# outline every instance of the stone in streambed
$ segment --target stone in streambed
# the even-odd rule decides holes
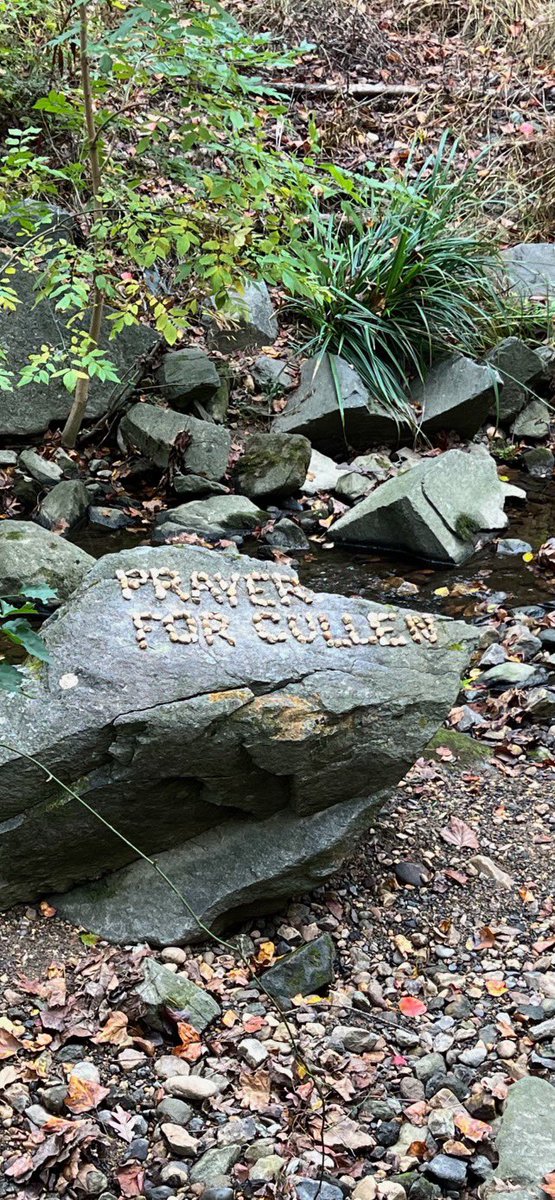
[[[311,456],[311,446],[306,438],[296,434],[261,433],[250,436],[245,451],[237,463],[235,474],[238,490],[253,500],[262,500],[270,498],[283,499],[293,495],[300,489],[306,478]]]
[[[213,540],[250,534],[257,527],[265,524],[268,519],[268,514],[259,508],[250,500],[243,496],[225,495],[189,502],[164,512],[157,517],[153,540],[157,544],[171,542],[172,538],[191,533]]]
[[[499,539],[497,543],[496,550],[497,554],[504,556],[520,556],[524,554],[532,552],[532,546],[527,542],[520,539],[510,538]]]
[[[422,406],[421,429],[426,436],[443,431],[453,431],[464,437],[472,437],[485,422],[497,389],[500,394],[503,386],[502,378],[492,366],[477,363],[464,356],[454,355],[431,369],[425,380],[414,386],[411,393],[413,401]]]
[[[552,475],[555,459],[551,451],[546,447],[537,447],[527,450],[523,455],[523,463],[526,470],[533,477],[546,478]]]
[[[531,385],[541,377],[543,366],[541,358],[537,352],[517,337],[508,337],[496,346],[487,356],[487,362],[496,369],[501,378],[503,386],[491,407],[489,415],[491,419],[507,425],[524,407],[528,393],[527,385]]]
[[[272,394],[291,390],[295,385],[294,372],[290,365],[284,360],[271,357],[267,355],[261,355],[256,360],[252,369],[252,375],[255,381],[261,389]]]
[[[495,1188],[499,1190],[501,1184],[519,1185],[526,1188],[529,1196],[543,1196],[542,1182],[546,1174],[554,1170],[555,1124],[555,1089],[547,1080],[529,1076],[519,1080],[510,1087],[506,1104],[497,1133],[495,1145],[500,1160],[493,1176]]]
[[[37,518],[38,523],[48,530],[55,530],[63,533],[73,528],[85,517],[89,503],[89,495],[83,483],[78,480],[67,480],[56,484],[41,503],[38,511]]]
[[[326,933],[290,953],[263,974],[264,987],[280,1002],[289,1005],[295,996],[300,995],[305,996],[320,992],[328,987],[333,980],[335,949],[331,936]]]
[[[47,487],[52,487],[62,479],[63,473],[61,467],[51,460],[46,459],[35,451],[31,449],[26,449],[19,455],[18,464],[19,469],[28,474],[41,485]]]
[[[325,454],[344,453],[347,445],[366,450],[371,443],[397,443],[400,437],[401,427],[370,393],[358,373],[343,359],[334,355],[313,358],[304,363],[301,369],[301,384],[290,396],[285,408],[273,421],[273,430],[280,433],[296,433],[305,435],[314,447]]]
[[[445,1154],[438,1154],[431,1161],[426,1164],[426,1173],[445,1186],[458,1191],[465,1186],[467,1175],[467,1168],[465,1163],[461,1160]]]
[[[0,522],[0,595],[14,598],[25,592],[32,594],[33,587],[39,589],[45,585],[56,594],[46,603],[53,606],[67,599],[95,563],[95,559],[80,548],[68,542],[58,534],[50,532],[34,522],[8,519]]]
[[[217,1147],[208,1150],[192,1168],[190,1174],[190,1183],[196,1183],[209,1182],[220,1176],[227,1176],[241,1155],[241,1145],[232,1144],[227,1146]]]
[[[449,712],[477,634],[461,623],[432,618],[433,642],[412,640],[410,612],[353,598],[310,593],[288,567],[190,546],[140,548],[102,557],[92,568],[78,592],[41,630],[51,658],[36,675],[24,670],[25,688],[0,711],[0,741],[18,744],[24,726],[26,746],[133,842],[140,827],[142,845],[185,893],[199,919],[220,928],[250,911],[271,911],[287,896],[325,881]],[[195,919],[148,864],[133,860],[133,852],[16,752],[0,752],[0,904],[73,889],[56,907],[89,929],[116,940],[174,945],[204,936]]]
[[[143,981],[135,987],[135,994],[139,1000],[143,1018],[152,1028],[163,1029],[163,1018],[166,1008],[187,1013],[187,1021],[201,1033],[220,1013],[220,1007],[210,994],[198,987],[183,975],[176,974],[153,958],[146,958],[143,967]]]
[[[474,551],[478,541],[488,540],[495,531],[504,529],[508,523],[503,508],[506,492],[498,478],[496,464],[486,451],[476,449],[469,453],[458,450],[451,450],[437,458],[425,459],[409,471],[383,483],[333,525],[332,536],[336,541],[402,550],[428,560],[458,564],[464,562]]]
[[[550,430],[550,425],[553,415],[552,410],[543,400],[533,400],[518,414],[511,431],[514,438],[522,438],[532,440],[541,440],[548,437]]]
[[[339,478],[345,474],[345,468],[337,465],[334,460],[316,450],[312,449],[311,456],[305,480],[301,487],[301,491],[307,495],[314,495],[320,492],[330,492],[334,491]]]
[[[163,356],[156,377],[160,389],[164,397],[175,410],[186,411],[197,402],[209,402],[220,386],[220,378],[215,366],[205,351],[198,347],[190,347],[177,351],[170,351]]]
[[[303,531],[296,523],[288,518],[284,518],[276,522],[273,529],[268,532],[265,536],[265,541],[272,547],[285,550],[301,551],[305,551],[310,548],[310,544]]]
[[[202,476],[219,481],[226,472],[231,442],[230,433],[207,421],[150,404],[136,403],[125,415],[119,425],[119,434],[125,446],[140,453],[160,468],[167,469],[170,463],[177,470]]]
[[[545,297],[552,298],[555,293],[555,243],[521,243],[502,252],[506,274],[515,291],[522,296],[535,299]]]

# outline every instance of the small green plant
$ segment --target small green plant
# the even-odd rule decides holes
[[[524,321],[521,309],[509,305],[499,290],[500,261],[481,215],[472,168],[456,175],[457,143],[449,147],[446,134],[437,152],[414,175],[411,159],[401,180],[388,173],[372,182],[370,211],[364,223],[357,208],[349,218],[314,214],[312,236],[297,251],[314,276],[313,294],[292,300],[295,310],[314,332],[304,343],[304,350],[323,355],[328,352],[342,356],[357,370],[374,398],[400,422],[416,423],[408,395],[413,378],[423,378],[434,360],[451,352],[478,355],[503,332],[516,332],[514,323]],[[537,311],[527,316],[537,324]]]
[[[48,662],[50,653],[42,639],[31,626],[28,617],[38,615],[33,600],[48,602],[55,598],[56,594],[47,584],[21,589],[22,603],[0,598],[0,690],[12,693],[21,690],[24,678],[16,665],[12,662],[7,660],[1,648],[2,642],[16,648],[16,653],[24,651],[34,659]]]

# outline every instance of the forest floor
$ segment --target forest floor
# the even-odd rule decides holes
[[[452,1186],[433,1166],[440,1153],[463,1171],[467,1196],[475,1196],[495,1161],[493,1125],[511,1082],[530,1072],[548,1076],[552,1060],[533,1030],[555,1010],[554,773],[529,764],[509,778],[490,765],[443,762],[441,747],[435,760],[419,761],[357,853],[325,888],[288,905],[276,917],[246,924],[241,945],[249,964],[217,942],[153,953],[145,947],[115,948],[65,924],[48,904],[15,910],[3,921],[0,936],[1,977],[0,1068],[3,1181],[0,1194],[33,1198],[75,1187],[88,1194],[200,1196],[209,1179],[223,1188],[213,1198],[238,1197],[312,1197],[315,1191],[298,1180],[319,1179],[366,1199],[372,1192],[355,1189],[371,1172],[373,1194],[400,1200],[412,1179]],[[223,1011],[199,1039],[173,1013],[160,1033],[138,1016],[133,991],[148,953],[169,962],[213,995]],[[286,1022],[255,983],[279,956],[325,933],[332,935],[337,957],[335,979],[326,994],[297,998]],[[188,1071],[215,1079],[218,1091],[206,1100],[168,1101],[166,1078]],[[197,1182],[187,1181],[188,1169],[200,1166]],[[321,1200],[338,1200],[340,1193],[323,1190]]]

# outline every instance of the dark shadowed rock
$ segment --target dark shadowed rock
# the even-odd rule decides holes
[[[523,456],[523,462],[526,469],[531,476],[542,478],[548,477],[552,474],[555,461],[555,459],[548,447],[536,447],[525,452]]]
[[[266,284],[262,282],[248,282],[242,292],[237,291],[230,293],[228,305],[225,310],[216,314],[214,309],[206,316],[208,345],[223,353],[232,353],[236,351],[259,348],[272,345],[278,334],[278,326],[272,302]]]
[[[321,992],[327,989],[333,980],[335,950],[333,941],[330,934],[326,933],[300,947],[285,957],[264,973],[263,982],[267,990],[280,1002],[289,1006],[294,997],[298,995],[306,996]]]
[[[125,445],[138,451],[160,468],[167,468],[170,462],[177,469],[219,481],[226,471],[231,441],[229,432],[211,423],[150,404],[136,403],[126,414],[120,423],[119,431]]]
[[[298,492],[305,481],[311,457],[311,443],[303,436],[291,434],[267,433],[260,433],[252,436],[248,441],[244,453],[239,460],[236,469],[237,488],[252,500],[272,498],[281,499],[291,496]]]
[[[5,520],[0,523],[0,595],[7,597],[20,595],[23,589],[46,585],[56,593],[56,598],[48,602],[57,605],[72,593],[95,562],[94,558],[78,547],[70,543],[58,534],[52,533],[34,522],[17,520]]]
[[[288,518],[283,518],[275,524],[274,528],[265,535],[265,540],[270,546],[287,550],[309,550],[310,544],[303,531],[298,524]]]
[[[42,455],[31,449],[26,449],[19,455],[18,464],[19,469],[33,478],[43,487],[51,487],[62,480],[63,473],[61,467],[51,460],[45,459]]]
[[[174,409],[187,410],[197,401],[204,402],[210,401],[220,386],[220,378],[216,369],[206,352],[199,347],[190,347],[182,350],[168,352],[162,358],[157,377],[161,392]]]
[[[83,519],[86,514],[89,503],[89,495],[86,488],[80,480],[67,480],[56,484],[41,503],[36,517],[39,524],[50,530],[56,530],[62,533],[74,527]]]
[[[18,269],[10,279],[10,286],[16,290],[21,302],[14,312],[0,311],[0,343],[7,356],[5,366],[18,376],[28,361],[28,356],[39,351],[44,343],[58,350],[68,347],[72,334],[80,332],[77,326],[68,329],[50,301],[42,300],[37,304],[33,276]],[[148,327],[140,324],[126,327],[114,340],[108,340],[112,322],[105,321],[100,344],[114,364],[121,383],[92,380],[86,416],[87,420],[96,419],[106,412],[111,401],[129,394],[144,372],[145,365],[160,343],[159,335]],[[17,403],[13,403],[13,394],[7,391],[0,392],[0,436],[22,436],[43,431],[52,423],[64,421],[70,410],[72,397],[59,379],[46,384],[31,383],[17,389]],[[85,316],[84,327],[89,325]]]
[[[305,435],[317,449],[327,454],[344,453],[347,445],[366,450],[372,443],[396,443],[399,438],[400,428],[390,414],[372,398],[357,372],[342,358],[327,356],[312,358],[302,365],[300,386],[290,396],[284,409],[273,421],[273,430],[282,433],[297,433]],[[340,394],[339,402],[334,374],[335,370]]]
[[[390,791],[421,752],[450,709],[476,633],[462,623],[431,617],[427,637],[416,640],[411,614],[390,606],[306,591],[291,571],[235,554],[184,547],[145,547],[106,556],[96,563],[77,592],[42,628],[51,659],[0,712],[0,741],[27,749],[143,850],[154,856],[205,923],[221,927],[243,913],[271,911],[286,896],[313,886],[330,876]],[[167,946],[204,936],[196,921],[164,880],[88,812],[15,749],[0,751],[0,903],[6,906],[105,875],[56,901],[60,911],[86,927],[116,940],[158,942]]]
[[[487,451],[477,450],[469,453],[454,449],[438,457],[425,459],[409,471],[383,483],[333,525],[333,537],[338,541],[404,550],[428,560],[455,563],[463,562],[473,553],[478,540],[487,540],[492,533],[505,528],[508,522],[503,510],[506,491],[498,478],[496,464]]]
[[[513,437],[534,440],[540,440],[548,437],[550,429],[550,423],[553,417],[552,409],[543,400],[533,400],[519,413],[512,427]]]
[[[500,375],[490,366],[479,364],[464,356],[453,356],[432,369],[424,381],[413,388],[412,399],[422,406],[421,428],[426,435],[444,431],[454,431],[465,437],[472,437],[485,421],[495,395],[495,386],[501,394],[502,382]]]
[[[252,367],[252,376],[260,388],[271,393],[278,393],[291,390],[294,386],[294,371],[286,360],[274,358],[267,355],[260,355]]]
[[[539,354],[520,339],[515,337],[507,337],[487,355],[487,361],[498,371],[503,383],[503,388],[490,411],[490,417],[502,424],[510,422],[524,406],[527,396],[527,387],[543,374],[543,363]]]

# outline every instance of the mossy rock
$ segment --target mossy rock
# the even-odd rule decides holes
[[[468,735],[452,729],[440,728],[427,745],[424,753],[426,757],[434,757],[436,750],[440,747],[448,747],[456,757],[456,763],[447,762],[443,764],[453,769],[486,763],[494,756],[494,749],[474,739]]]

